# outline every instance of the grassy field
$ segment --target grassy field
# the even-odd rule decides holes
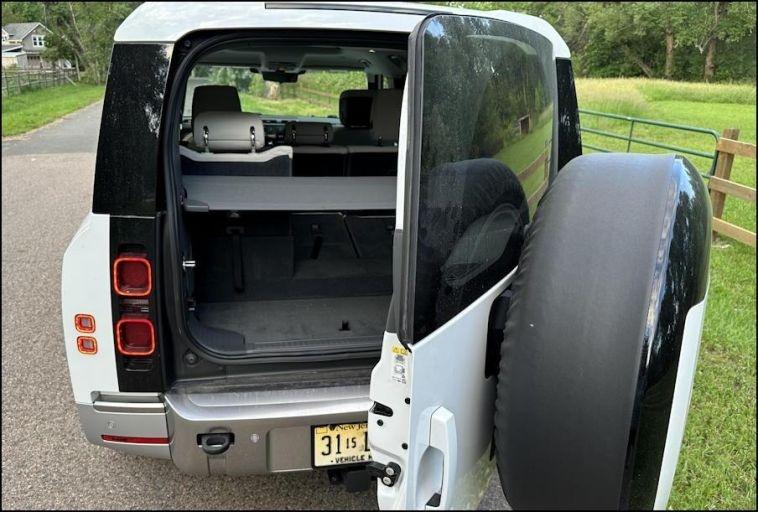
[[[2,137],[18,135],[51,122],[67,114],[90,104],[102,98],[104,90],[103,86],[95,86],[80,83],[76,85],[69,84],[61,86],[28,91],[21,94],[2,97]]]
[[[677,509],[756,509],[756,250],[724,238],[712,246],[710,291],[704,333],[689,418],[669,507]],[[661,81],[635,80],[601,80],[588,79],[576,81],[580,108],[616,113],[716,129],[740,128],[740,140],[756,143],[756,90],[754,86],[732,85],[684,84]],[[636,136],[680,146],[706,150],[713,150],[713,138],[664,129],[635,126]],[[726,201],[725,219],[755,232],[756,226],[756,205],[732,198]],[[756,187],[756,160],[736,157],[732,175],[733,180]],[[629,126],[618,122],[599,121],[589,116],[581,116],[582,125],[611,130],[624,135]],[[611,149],[625,150],[625,143],[585,133],[583,142]],[[704,172],[711,165],[706,159],[694,158],[693,162]],[[659,152],[663,150],[632,144],[634,152]]]
[[[327,107],[320,104],[310,103],[304,99],[298,98],[275,100],[270,100],[254,95],[246,93],[241,93],[240,98],[241,106],[243,111],[264,114],[271,114],[287,116],[321,116],[338,115],[338,108]]]

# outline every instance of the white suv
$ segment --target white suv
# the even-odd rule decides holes
[[[457,508],[477,506],[496,463],[506,497],[512,507],[645,508],[666,506],[681,442],[697,356],[708,281],[710,202],[700,177],[686,160],[675,156],[611,154],[583,156],[569,48],[550,25],[539,18],[502,11],[470,11],[413,3],[146,3],[137,8],[116,32],[101,122],[92,208],[64,257],[62,296],[64,335],[74,396],[88,441],[129,453],[170,459],[185,473],[235,475],[325,468],[355,490],[376,481],[381,508]],[[307,78],[314,111],[284,111],[302,103],[265,98],[263,90],[289,91]],[[320,77],[343,86],[338,104],[318,89]]]

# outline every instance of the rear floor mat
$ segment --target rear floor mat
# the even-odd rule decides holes
[[[277,348],[295,349],[299,347],[310,348],[320,344],[331,346],[335,344],[347,344],[358,339],[374,338],[381,340],[384,333],[391,295],[380,296],[276,300],[200,303],[197,309],[198,319],[207,326],[231,330],[244,334],[247,349],[260,350],[269,350]]]

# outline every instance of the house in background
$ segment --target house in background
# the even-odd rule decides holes
[[[53,61],[43,58],[42,53],[45,47],[45,36],[52,32],[39,22],[32,22],[28,23],[10,23],[2,27],[2,68],[14,66],[20,69],[37,69],[72,68],[71,62],[65,59],[60,59]]]

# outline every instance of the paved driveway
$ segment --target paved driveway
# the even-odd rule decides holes
[[[180,474],[170,462],[129,456],[86,443],[80,428],[73,404],[61,333],[60,302],[60,271],[63,251],[90,207],[97,136],[102,106],[100,102],[30,134],[2,141],[2,508],[193,508],[260,508],[267,509],[300,508],[376,508],[375,492],[346,493],[341,486],[331,486],[324,471],[247,477],[199,477]],[[502,508],[505,500],[495,477],[481,508]]]

